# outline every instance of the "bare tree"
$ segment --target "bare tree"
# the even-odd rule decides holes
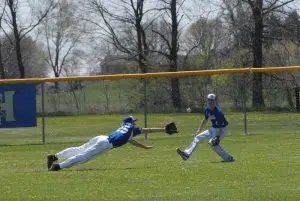
[[[0,69],[1,79],[5,79],[4,63],[3,62],[2,47],[2,41],[0,37]],[[5,4],[4,7],[0,8],[2,9],[0,16],[0,30],[2,30],[2,21],[5,9],[4,11]]]
[[[298,46],[300,47],[300,16],[296,10],[291,11],[293,12],[288,13],[288,14],[285,20],[284,25],[284,29],[285,29],[284,33],[285,39],[291,40],[294,43]]]
[[[184,36],[183,42],[184,48],[182,48],[185,53],[184,66],[190,56],[200,56],[204,58],[203,65],[207,67],[212,67],[217,59],[216,60],[217,55],[215,55],[217,51],[221,51],[227,47],[228,45],[229,38],[222,23],[219,19],[201,18],[189,26]]]
[[[72,98],[70,99],[73,100],[75,104],[76,111],[79,112],[84,104],[83,102],[85,99],[85,93],[83,89],[82,91],[82,82],[80,81],[71,81],[67,82],[68,89],[67,89]],[[81,66],[81,60],[80,56],[84,53],[78,50],[73,52],[74,53],[68,57],[68,61],[66,63],[63,67],[63,72],[61,73],[67,76],[74,76],[79,74],[79,66]],[[69,99],[64,99],[68,105],[73,105],[73,101],[67,102]]]
[[[153,30],[153,32],[157,34],[166,45],[168,50],[165,52],[158,50],[151,50],[164,56],[167,60],[169,64],[169,71],[173,72],[177,71],[178,67],[178,60],[179,42],[180,34],[181,30],[180,29],[179,24],[183,16],[179,12],[180,8],[181,8],[185,1],[186,0],[158,0],[162,4],[162,8],[158,9],[163,12],[162,19],[162,23],[165,28],[164,31],[169,32],[166,34],[161,31],[163,30]],[[171,78],[171,97],[174,108],[180,109],[182,107],[182,103],[180,91],[179,80],[178,78]]]
[[[277,12],[281,12],[285,9],[283,8],[294,1],[292,0],[284,0],[286,1],[276,0],[267,1],[261,0],[237,0],[233,1],[223,0],[225,6],[231,23],[235,29],[239,30],[240,33],[246,33],[244,39],[248,39],[246,43],[248,43],[251,49],[253,58],[252,66],[256,68],[261,68],[263,65],[263,46],[265,35],[264,28],[265,30],[265,21],[268,16],[273,13]],[[263,108],[265,105],[263,95],[263,77],[262,73],[253,73],[252,102],[252,106],[255,108]],[[242,15],[243,22],[240,20]],[[240,12],[245,11],[247,12]]]
[[[114,0],[109,2],[109,3],[102,0],[88,0],[86,6],[87,10],[93,15],[87,17],[85,20],[89,22],[96,27],[97,30],[102,39],[115,48],[119,54],[126,55],[129,60],[134,60],[138,62],[138,66],[142,73],[148,73],[147,58],[149,53],[149,49],[146,36],[146,30],[149,25],[153,22],[151,21],[148,23],[144,20],[145,14],[151,12],[152,9],[145,10],[144,5],[147,0],[132,0],[128,1],[124,0]]]
[[[0,38],[0,69],[1,79],[5,79],[5,75],[4,66],[2,54],[2,42]]]
[[[16,55],[18,62],[18,66],[20,74],[20,78],[25,78],[25,67],[23,61],[21,47],[21,43],[22,39],[38,26],[42,21],[48,14],[55,5],[53,0],[45,1],[45,8],[40,10],[37,15],[35,20],[29,23],[29,25],[23,25],[19,23],[21,20],[18,19],[22,17],[18,15],[20,11],[19,10],[19,1],[15,0],[5,0],[7,4],[8,8],[8,12],[5,12],[7,16],[7,18],[5,21],[8,27],[13,31],[14,35],[14,40],[10,39],[14,42],[14,46]]]
[[[46,16],[43,25],[43,30],[46,41],[47,55],[46,60],[51,67],[53,71],[55,77],[60,77],[61,73],[65,66],[68,61],[68,57],[72,56],[78,45],[83,34],[84,25],[81,24],[79,20],[75,14],[77,10],[77,6],[70,1],[66,0],[61,0],[63,1],[58,2],[56,7],[50,15]],[[56,83],[56,90],[58,90],[58,83]]]
[[[36,38],[28,37],[24,37],[21,42],[21,49],[24,66],[26,66],[25,72],[28,77],[45,77],[47,74],[49,69],[44,67],[47,65],[44,59],[45,57],[43,49],[43,45],[36,40]],[[4,69],[5,77],[6,79],[10,78],[19,78],[19,73],[17,57],[14,53],[14,41],[11,41],[10,38],[13,38],[13,33],[9,33],[8,37],[4,37],[1,39],[2,47],[2,52]]]
[[[2,9],[0,19],[0,29],[3,34],[3,39],[1,36],[0,41],[0,66],[1,78],[4,79],[6,78],[6,71],[7,73],[6,64],[7,64],[10,59],[11,61],[12,54],[14,49],[14,45],[12,40],[9,38],[10,34],[6,32],[4,27],[2,23],[6,21],[5,14],[6,14],[5,7],[7,6],[6,1],[7,0],[4,0]],[[9,42],[9,44],[6,43]]]

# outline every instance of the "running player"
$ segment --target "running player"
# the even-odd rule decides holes
[[[225,117],[223,112],[217,103],[217,96],[214,94],[208,94],[207,99],[207,106],[204,112],[204,118],[200,125],[192,142],[184,151],[178,148],[176,150],[183,160],[187,160],[191,155],[196,148],[198,144],[206,140],[209,140],[209,144],[214,151],[226,162],[233,162],[235,159],[220,146],[220,140],[227,134],[227,130],[228,122]],[[203,128],[208,121],[211,120],[212,127],[205,131],[201,132]]]

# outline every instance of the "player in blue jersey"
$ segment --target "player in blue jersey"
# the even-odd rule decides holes
[[[123,119],[121,126],[115,131],[107,136],[103,135],[98,136],[94,137],[84,144],[78,147],[73,147],[65,149],[55,154],[47,156],[47,166],[49,171],[56,171],[89,161],[94,157],[103,153],[108,150],[122,146],[128,142],[135,146],[146,149],[152,148],[152,146],[147,146],[139,143],[132,138],[142,133],[165,132],[169,134],[177,133],[177,129],[175,123],[167,124],[165,128],[140,128],[136,127],[135,123],[137,119],[132,116],[128,116]],[[61,161],[58,163],[53,163],[57,161]]]
[[[227,133],[227,127],[228,123],[225,117],[223,112],[217,103],[217,96],[214,94],[208,94],[207,99],[207,107],[205,108],[203,121],[201,123],[191,144],[183,151],[177,147],[177,152],[183,160],[187,160],[191,155],[196,148],[198,144],[206,140],[210,140],[208,142],[212,149],[222,158],[224,162],[233,162],[235,159],[220,146],[220,141]],[[201,132],[205,124],[211,119],[212,127],[205,131]]]

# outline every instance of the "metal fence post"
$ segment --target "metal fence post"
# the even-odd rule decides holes
[[[144,90],[144,128],[147,128],[147,111],[148,113],[147,108],[147,79],[142,80],[145,82],[143,82]],[[145,139],[147,139],[148,135],[147,137],[147,133],[145,133]]]
[[[300,112],[300,87],[296,86],[298,87],[295,87],[295,91],[296,105],[296,111],[299,112]]]
[[[245,98],[243,102],[245,103],[243,103],[244,105],[244,131],[245,135],[248,135],[247,118],[247,114],[246,103]]]
[[[41,83],[41,89],[42,97],[41,95],[42,101],[41,99],[42,105],[42,110],[41,114],[42,120],[42,140],[44,145],[45,143],[45,115],[44,100],[44,83]]]
[[[244,134],[247,135],[248,135],[248,131],[247,118],[247,102],[246,87],[247,75],[244,75],[243,88],[243,96],[242,94],[243,98],[242,97],[243,101],[243,105],[244,119]]]

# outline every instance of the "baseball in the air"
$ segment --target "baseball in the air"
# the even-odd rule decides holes
[[[186,110],[189,114],[192,110],[189,106]]]

